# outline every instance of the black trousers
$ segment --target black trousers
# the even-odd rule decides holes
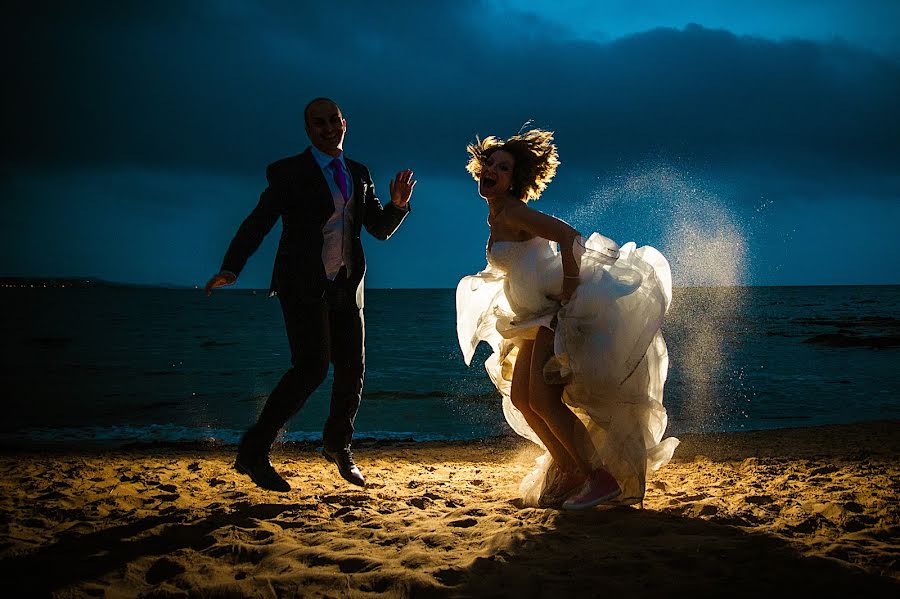
[[[291,367],[287,370],[271,393],[256,423],[246,434],[241,450],[268,451],[281,429],[302,407],[312,392],[322,384],[327,375],[329,363],[333,365],[333,379],[330,412],[323,431],[323,445],[331,451],[349,448],[354,430],[353,426],[360,403],[364,376],[364,320],[362,310],[356,307],[355,291],[347,281],[346,270],[342,268],[335,280],[329,283],[323,298],[314,301],[279,294],[286,329],[291,351]]]

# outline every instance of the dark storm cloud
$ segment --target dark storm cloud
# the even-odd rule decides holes
[[[478,2],[399,5],[350,1],[303,8],[294,3],[168,3],[115,7],[66,3],[44,9],[22,8],[4,26],[6,79],[12,83],[4,99],[4,160],[9,164],[54,168],[129,164],[171,170],[259,173],[263,164],[305,146],[300,110],[307,99],[324,94],[338,98],[350,122],[347,151],[387,170],[409,164],[420,170],[458,175],[465,160],[464,145],[476,134],[512,134],[527,119],[557,131],[564,163],[594,172],[648,157],[687,159],[704,164],[752,162],[783,170],[852,171],[891,175],[900,163],[900,64],[841,42],[773,41],[695,26],[647,31],[604,43],[572,41],[564,31],[528,15],[497,12]]]

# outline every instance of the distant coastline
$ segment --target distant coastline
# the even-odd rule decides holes
[[[196,290],[203,289],[199,284],[190,285],[170,283],[136,283],[112,281],[94,277],[0,277],[0,288],[74,288],[78,289],[95,288],[107,288]],[[674,289],[736,289],[782,288],[877,287],[891,287],[900,285],[900,283],[854,283],[852,284],[803,284],[781,285],[751,285],[709,286],[701,285],[689,287],[675,286]],[[456,287],[371,287],[367,286],[367,291],[422,291],[451,290]],[[235,286],[229,288],[221,289],[217,292],[268,292],[268,288]]]
[[[0,277],[0,288],[75,288],[79,289],[94,288],[145,288],[168,289],[195,289],[200,287],[162,283],[156,284],[115,282],[97,278],[81,277]]]

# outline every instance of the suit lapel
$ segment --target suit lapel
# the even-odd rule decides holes
[[[362,167],[357,163],[349,159],[345,159],[351,174],[353,189],[352,195],[350,200],[352,213],[355,224],[361,222],[358,217],[363,208],[364,204],[367,184],[363,177]]]
[[[326,220],[334,211],[334,205],[332,195],[324,174],[318,163],[313,156],[311,151],[308,147],[300,156],[302,163],[303,177],[306,181],[308,185],[308,190],[313,203],[308,208],[323,214]]]
[[[350,199],[355,205],[355,210],[361,210],[365,203],[369,182],[367,178],[363,176],[365,170],[359,163],[351,160],[346,161],[350,169],[350,174],[353,179],[353,195]]]

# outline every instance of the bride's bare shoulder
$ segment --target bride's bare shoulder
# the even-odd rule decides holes
[[[550,217],[544,213],[529,206],[524,202],[518,202],[509,206],[505,212],[505,221],[507,225],[517,228],[526,227],[531,223],[543,221]]]
[[[528,218],[529,213],[537,212],[531,208],[524,202],[510,202],[498,215],[504,224],[516,223],[524,218]]]

